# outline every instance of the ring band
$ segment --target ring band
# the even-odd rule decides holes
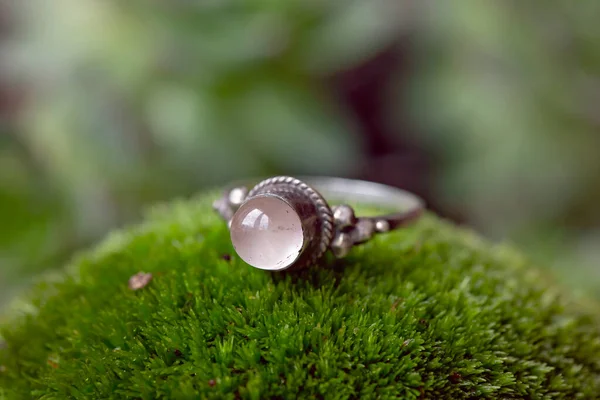
[[[247,263],[259,269],[278,271],[304,268],[317,262],[329,249],[337,257],[344,257],[354,246],[370,240],[375,234],[397,229],[417,219],[424,212],[424,201],[410,192],[389,186],[372,182],[328,177],[307,177],[300,179],[284,176],[278,176],[264,180],[253,186],[242,184],[232,184],[214,204],[214,208],[228,224],[233,245],[238,255]],[[354,202],[393,210],[390,214],[368,217],[356,217],[353,208],[346,204]],[[332,207],[327,201],[341,204]]]

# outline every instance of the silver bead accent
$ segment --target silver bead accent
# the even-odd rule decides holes
[[[357,220],[353,208],[347,205],[340,205],[333,208],[333,215],[335,224],[338,229],[342,229],[353,226]]]
[[[225,221],[230,221],[236,211],[247,198],[248,190],[246,187],[237,187],[226,193],[220,198],[213,202],[213,206],[214,210],[218,212]]]
[[[244,202],[246,198],[248,193],[248,189],[245,187],[236,187],[230,191],[228,198],[228,202],[232,207],[237,208]]]
[[[213,209],[218,212],[223,208],[223,206],[224,202],[222,198],[218,198],[220,199],[215,200],[212,204]]]
[[[353,231],[351,232],[353,241],[356,244],[365,242],[372,238],[375,233],[375,224],[369,217],[364,219],[359,219],[355,226]]]
[[[213,208],[224,220],[229,221],[233,216],[234,212],[229,203],[226,197],[222,197],[213,202]]]
[[[342,258],[346,256],[350,251],[354,244],[350,234],[339,232],[334,238],[330,246],[332,252],[336,258]]]
[[[375,230],[379,233],[384,233],[389,231],[390,230],[390,226],[387,220],[377,220],[375,224]]]

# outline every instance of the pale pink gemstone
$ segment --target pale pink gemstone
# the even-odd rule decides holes
[[[300,255],[304,242],[304,236],[300,218],[296,212],[288,203],[276,197],[263,196],[250,199],[240,207],[233,217],[230,228],[232,243],[238,255],[247,263],[257,268],[267,270],[282,270],[294,263]]]

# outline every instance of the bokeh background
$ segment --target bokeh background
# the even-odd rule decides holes
[[[128,0],[0,0],[0,303],[13,296],[36,277],[60,267],[74,252],[100,239],[109,230],[140,219],[144,208],[155,202],[185,196],[242,176],[277,174],[322,174],[363,178],[406,188],[423,196],[434,211],[461,224],[469,225],[495,241],[510,241],[582,294],[600,295],[600,2],[435,0]]]

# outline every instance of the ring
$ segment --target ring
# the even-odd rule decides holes
[[[346,256],[354,246],[367,242],[375,235],[399,228],[417,219],[424,211],[424,201],[417,196],[404,190],[373,182],[327,177],[315,177],[299,179],[285,176],[277,176],[262,181],[249,189],[250,185],[240,184],[230,185],[221,198],[214,202],[213,208],[228,224],[232,243],[236,252],[247,264],[260,269],[274,271],[300,269],[317,263],[329,249],[338,258]],[[345,203],[358,202],[391,209],[393,213],[372,217],[356,217],[353,208]],[[341,204],[331,207],[325,198]]]

